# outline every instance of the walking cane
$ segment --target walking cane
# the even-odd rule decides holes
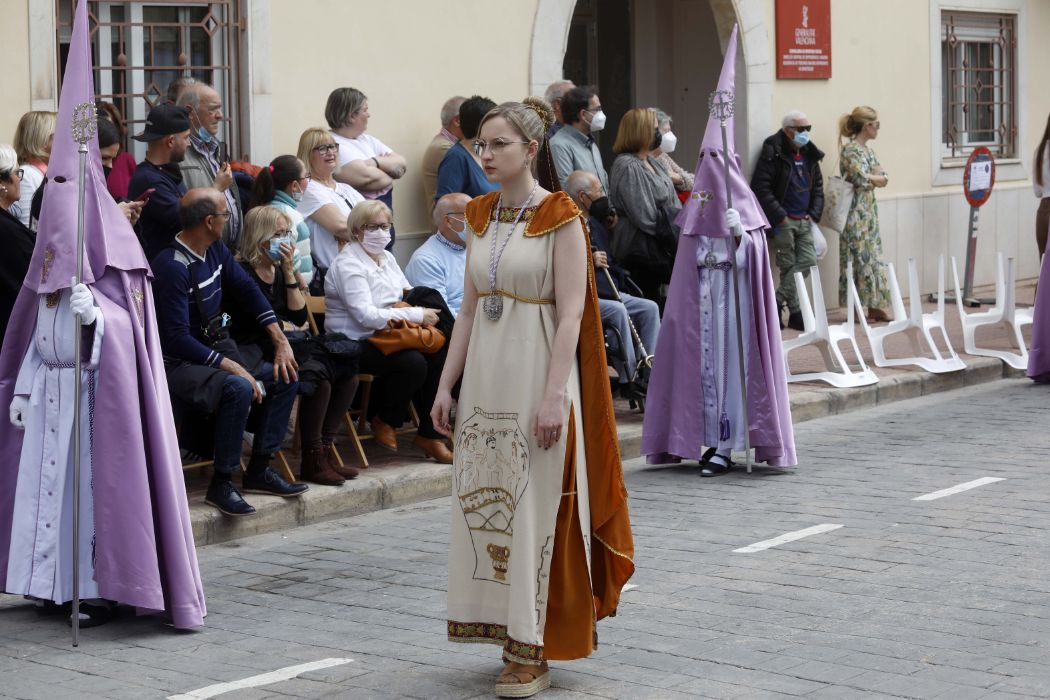
[[[750,428],[748,409],[741,312],[737,258],[737,244],[732,231],[730,231],[730,254],[732,258],[733,281],[739,373],[744,423],[744,439],[746,458],[746,472],[751,473]],[[723,149],[727,209],[733,207],[730,179],[730,168],[727,132],[727,121],[734,113],[734,94],[726,90],[715,90],[709,97],[709,111],[711,116],[719,120]]]
[[[72,630],[72,646],[77,647],[79,643],[79,615],[80,523],[81,391],[82,379],[81,364],[82,358],[81,319],[78,313],[75,318],[74,348],[73,447],[73,526],[72,530],[73,544],[72,555],[73,559],[72,612],[71,622]],[[85,213],[85,184],[88,149],[87,143],[96,135],[97,119],[94,103],[83,103],[76,106],[72,115],[71,128],[73,139],[79,143],[79,166],[77,220],[77,256],[75,284],[81,283],[83,273]]]
[[[636,373],[640,373],[643,368],[651,369],[653,365],[653,355],[649,354],[629,314],[627,314],[628,324],[640,352],[641,357],[636,364]],[[623,305],[623,300],[619,290],[613,280],[607,267],[602,269],[611,287],[616,294],[619,302]]]

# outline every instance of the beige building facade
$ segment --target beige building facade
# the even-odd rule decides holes
[[[877,108],[883,128],[874,146],[892,182],[878,193],[885,258],[901,271],[914,256],[927,291],[933,288],[939,254],[964,256],[969,208],[962,195],[962,160],[979,137],[951,149],[944,136],[954,113],[966,126],[965,89],[951,87],[953,55],[983,61],[997,81],[990,93],[998,114],[989,123],[971,124],[971,135],[1006,142],[998,159],[998,179],[991,200],[980,210],[976,283],[993,283],[996,250],[1018,259],[1019,278],[1036,278],[1039,264],[1034,241],[1035,198],[1031,188],[1032,155],[1050,114],[1050,91],[1027,89],[1050,60],[1050,42],[1039,39],[1050,30],[1050,0],[831,0],[832,78],[823,80],[777,80],[775,65],[775,0],[395,0],[383,4],[343,0],[226,0],[222,2],[89,2],[96,19],[100,94],[124,93],[127,116],[140,119],[172,73],[147,68],[173,62],[222,84],[232,109],[228,137],[237,155],[262,165],[281,153],[294,153],[302,130],[323,124],[324,102],[333,87],[352,85],[369,95],[372,133],[408,159],[409,171],[394,189],[399,258],[405,259],[432,229],[418,173],[423,150],[439,128],[439,108],[449,96],[481,94],[500,102],[542,93],[547,84],[584,66],[603,90],[626,104],[660,107],[674,116],[679,145],[674,157],[691,169],[707,117],[706,100],[720,69],[723,47],[735,22],[741,29],[741,52],[737,60],[737,140],[747,171],[763,139],[778,130],[782,114],[798,108],[814,123],[813,140],[825,153],[824,176],[837,172],[837,121],[857,104]],[[4,87],[6,109],[0,113],[0,140],[9,141],[22,111],[54,108],[71,0],[8,0],[0,38],[11,61]],[[821,269],[825,280],[836,279],[838,242],[832,235]],[[945,26],[959,15],[973,25],[948,41]],[[998,41],[993,26],[1012,28],[1008,42]],[[146,25],[171,23],[178,17],[177,29],[149,29]],[[615,121],[601,139],[608,147],[615,134]]]

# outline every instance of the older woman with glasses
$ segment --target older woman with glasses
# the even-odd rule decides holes
[[[303,132],[299,141],[298,158],[306,167],[310,178],[297,209],[307,222],[315,266],[315,276],[312,289],[318,293],[323,287],[325,273],[348,240],[347,219],[354,206],[365,200],[363,196],[351,186],[335,179],[334,174],[338,166],[339,145],[328,131],[321,128],[311,128]]]
[[[249,209],[259,206],[272,205],[281,211],[290,221],[294,248],[294,270],[300,283],[305,286],[309,285],[313,278],[312,250],[310,240],[310,229],[298,207],[303,198],[310,181],[310,177],[303,162],[294,155],[283,155],[276,158],[256,176],[249,205]]]
[[[411,285],[387,247],[391,234],[391,212],[385,204],[377,200],[370,200],[355,207],[347,223],[350,242],[335,259],[325,280],[325,295],[327,300],[326,331],[342,333],[353,339],[364,341],[394,320],[402,320],[433,327],[440,320],[436,309],[404,305],[403,300]],[[405,422],[409,400],[415,405],[420,421],[414,444],[440,463],[452,464],[453,455],[434,428],[430,415],[444,363],[447,348],[428,355],[412,348],[385,355],[371,343],[364,342],[360,363],[360,371],[376,376],[368,409],[368,416],[376,442],[389,450],[397,451],[396,430]]]
[[[0,236],[5,254],[0,257],[0,338],[4,335],[13,306],[21,288],[29,267],[36,239],[35,234],[11,212],[12,207],[20,198],[23,169],[18,167],[18,159],[15,150],[9,145],[3,143],[0,147]]]

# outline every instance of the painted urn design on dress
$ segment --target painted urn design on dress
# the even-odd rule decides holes
[[[476,559],[473,579],[490,581],[507,585],[515,509],[528,484],[530,465],[527,439],[519,425],[517,413],[488,413],[476,407],[473,414],[463,421],[456,446],[457,466],[454,476],[456,492],[471,537]]]

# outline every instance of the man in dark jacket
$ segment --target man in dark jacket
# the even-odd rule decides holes
[[[782,129],[765,140],[750,184],[773,229],[771,239],[780,276],[776,296],[779,309],[786,305],[789,311],[788,328],[804,330],[794,275],[797,271],[808,277],[810,267],[817,264],[811,224],[820,221],[824,205],[823,182],[819,163],[825,154],[809,141],[812,126],[804,113],[793,110],[782,119]]]
[[[139,219],[139,233],[148,259],[152,259],[172,242],[181,228],[179,213],[179,201],[188,192],[178,164],[184,159],[189,142],[190,121],[185,109],[162,103],[149,111],[143,132],[135,136],[136,140],[148,143],[146,157],[137,167],[129,183],[128,197],[134,200],[149,193]]]

